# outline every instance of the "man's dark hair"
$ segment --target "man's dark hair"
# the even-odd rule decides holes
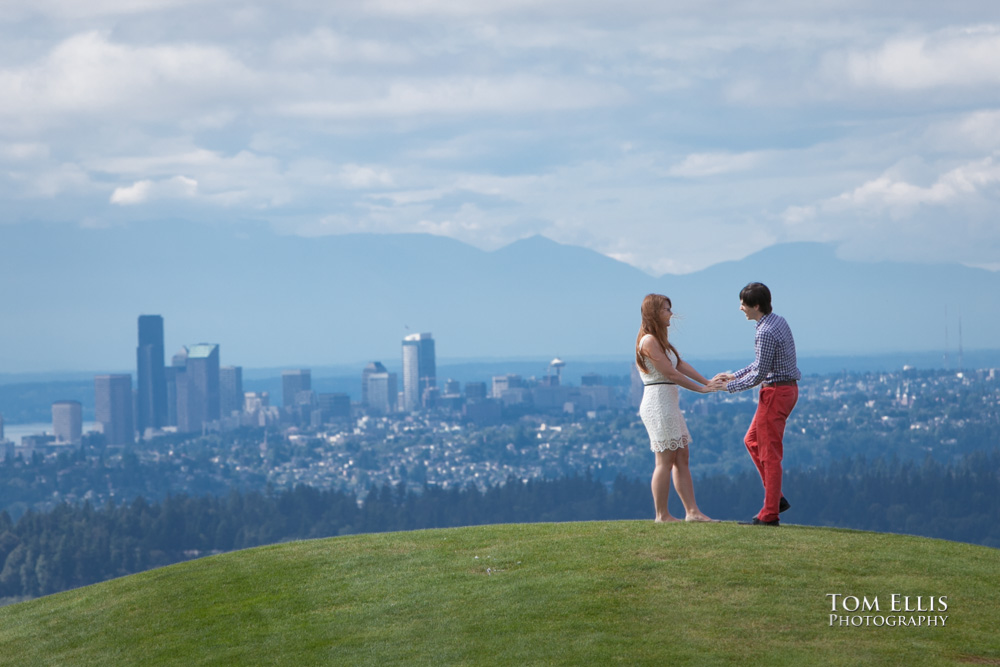
[[[770,290],[764,284],[757,282],[753,282],[748,284],[741,290],[740,295],[741,302],[750,307],[756,307],[765,315],[770,314],[772,311]]]

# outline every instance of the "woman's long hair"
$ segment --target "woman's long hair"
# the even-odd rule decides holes
[[[672,307],[672,303],[668,297],[658,294],[648,294],[644,299],[641,306],[641,324],[636,341],[636,363],[641,370],[648,373],[649,371],[639,347],[642,337],[647,334],[652,335],[660,344],[665,351],[671,351],[677,360],[680,360],[679,353],[669,341],[667,329],[663,324],[661,318],[661,313],[663,306]]]

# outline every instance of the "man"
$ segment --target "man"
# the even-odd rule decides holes
[[[734,374],[718,374],[727,381],[726,388],[731,394],[761,385],[757,410],[745,438],[745,445],[761,477],[765,492],[763,507],[751,521],[739,522],[745,525],[779,526],[779,514],[790,507],[781,490],[783,447],[782,441],[786,422],[797,401],[798,395],[797,381],[802,377],[797,365],[794,340],[790,328],[783,318],[772,312],[770,291],[763,283],[747,284],[740,292],[741,309],[748,319],[756,322],[755,346],[755,359],[752,364]]]

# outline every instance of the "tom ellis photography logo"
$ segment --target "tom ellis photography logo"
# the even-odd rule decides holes
[[[913,596],[894,593],[887,598],[876,595],[871,597],[837,593],[827,593],[826,597],[830,604],[829,626],[836,627],[886,626],[891,627],[942,627],[946,625],[949,616],[941,614],[948,610],[948,596],[929,596],[923,595]]]

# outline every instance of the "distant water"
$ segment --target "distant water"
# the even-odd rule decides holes
[[[42,422],[38,423],[16,424],[4,423],[4,437],[19,445],[23,436],[49,434],[53,434],[53,427],[51,422]],[[82,431],[85,435],[88,431],[97,430],[97,422],[83,422]]]

